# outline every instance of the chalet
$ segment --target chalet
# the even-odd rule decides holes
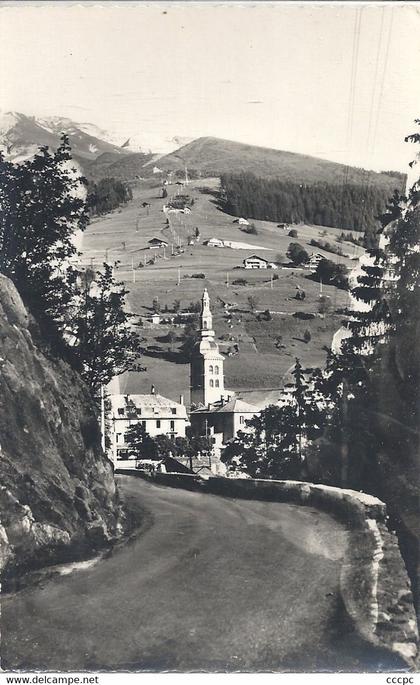
[[[245,269],[265,269],[269,268],[269,261],[256,255],[251,255],[243,260],[243,265]]]
[[[247,219],[243,218],[238,218],[234,220],[233,223],[238,223],[240,225],[249,225],[249,221]]]
[[[316,269],[318,265],[321,260],[326,259],[325,256],[320,253],[312,253],[310,256],[309,262],[308,263],[308,267],[311,268]]]
[[[168,243],[165,241],[159,238],[155,237],[148,241],[149,249],[154,249],[164,247],[168,247]]]
[[[178,403],[157,393],[152,385],[151,393],[130,395],[116,394],[111,394],[109,398],[111,406],[110,414],[111,424],[110,436],[111,440],[111,455],[115,464],[130,457],[130,448],[125,442],[125,436],[130,426],[141,423],[150,437],[165,434],[172,439],[179,437],[185,437],[188,419],[182,396]]]
[[[203,242],[203,246],[204,245],[211,247],[224,247],[224,241],[216,238],[212,238]]]

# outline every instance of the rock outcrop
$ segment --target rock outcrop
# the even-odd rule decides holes
[[[118,537],[122,533],[123,517],[114,481],[112,465],[102,452],[96,410],[80,377],[63,361],[48,355],[35,341],[30,331],[33,325],[18,293],[10,280],[0,275],[0,567],[9,579],[28,569],[90,553]]]

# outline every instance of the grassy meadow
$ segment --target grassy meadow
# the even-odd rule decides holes
[[[119,262],[115,275],[129,289],[128,302],[131,311],[144,317],[151,315],[153,299],[158,298],[162,311],[171,310],[175,299],[180,301],[182,309],[187,310],[190,302],[200,300],[204,286],[209,290],[214,318],[214,325],[222,353],[228,354],[236,343],[240,352],[225,359],[226,386],[233,390],[281,388],[297,355],[305,366],[320,366],[325,358],[324,346],[330,346],[333,334],[341,326],[342,316],[336,311],[347,305],[348,293],[331,286],[323,286],[323,294],[330,297],[331,311],[322,318],[318,314],[320,285],[307,278],[308,270],[293,268],[280,268],[276,270],[251,270],[242,268],[242,260],[253,253],[275,262],[281,254],[284,259],[289,243],[296,240],[310,252],[320,252],[333,261],[344,263],[350,268],[363,249],[350,243],[337,243],[348,256],[344,258],[310,246],[309,241],[314,238],[334,243],[341,231],[333,228],[301,225],[295,226],[299,238],[291,238],[273,222],[253,221],[257,229],[257,235],[244,233],[230,216],[218,209],[214,193],[218,187],[218,178],[194,180],[185,188],[175,185],[168,186],[168,198],[164,201],[160,196],[161,187],[157,179],[140,183],[133,188],[134,199],[124,207],[92,222],[83,237],[82,263],[99,268],[103,261]],[[149,392],[152,382],[160,392],[176,399],[182,394],[189,400],[189,364],[177,362],[183,327],[160,324],[140,329],[145,339],[144,372],[124,374],[119,383],[123,392]],[[169,227],[161,207],[176,191],[186,193],[195,200],[190,215],[172,215]],[[249,244],[247,249],[205,247],[202,242],[212,237]],[[148,249],[148,241],[155,236],[169,243],[166,249]],[[200,242],[188,246],[188,239],[197,226],[200,232]],[[272,320],[260,320],[259,312],[270,309]],[[315,318],[305,320],[295,317],[295,313],[317,314]],[[171,327],[177,337],[173,342],[166,342],[166,337]],[[296,300],[297,289],[304,289],[306,296],[304,300]],[[246,279],[246,285],[233,285],[236,279]],[[254,311],[250,310],[249,296],[254,300]],[[304,340],[305,330],[310,332],[309,343]],[[206,275],[204,279],[190,277],[198,273]],[[230,313],[226,313],[224,303],[230,303]]]

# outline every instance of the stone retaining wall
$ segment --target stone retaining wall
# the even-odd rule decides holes
[[[117,470],[117,473],[126,473],[144,478],[161,485],[176,487],[229,497],[283,502],[306,505],[320,509],[340,519],[349,530],[349,542],[341,573],[340,584],[342,598],[346,609],[360,635],[376,647],[383,647],[398,655],[411,667],[417,653],[418,631],[409,579],[400,552],[396,534],[387,528],[387,518],[386,505],[377,498],[364,493],[327,486],[296,481],[283,481],[250,479],[208,478],[184,474],[147,474],[137,471]]]

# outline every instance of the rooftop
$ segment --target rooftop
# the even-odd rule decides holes
[[[260,411],[258,407],[250,404],[242,400],[235,397],[228,401],[224,403],[218,402],[211,405],[209,410],[208,406],[197,409],[194,413],[206,413],[210,412],[215,413],[250,413],[254,414]]]
[[[133,403],[135,407],[142,410],[142,417],[146,419],[149,414],[152,418],[157,411],[162,416],[167,410],[169,416],[173,419],[172,408],[177,409],[176,418],[183,418],[187,419],[187,414],[185,405],[178,403],[157,393],[150,393],[146,394],[132,394],[134,395],[118,394],[110,395],[110,401],[114,412],[120,409],[128,407]]]

